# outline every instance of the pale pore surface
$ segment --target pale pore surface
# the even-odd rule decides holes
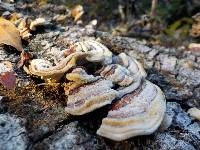
[[[80,82],[86,83],[91,82],[93,82],[101,78],[99,77],[101,76],[95,76],[87,74],[87,73],[84,69],[80,68],[77,68],[73,69],[71,73],[66,74],[66,78],[71,81],[74,81],[79,83]]]
[[[31,63],[35,64],[33,66],[35,70],[42,71],[48,71],[49,68],[52,67],[51,63],[45,60],[41,59],[35,59],[34,61],[33,59]]]

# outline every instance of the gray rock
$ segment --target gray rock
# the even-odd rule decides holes
[[[161,69],[161,65],[159,61],[156,61],[154,64],[154,69],[155,67],[158,71],[159,70]]]
[[[0,46],[0,61],[4,60],[9,61],[13,63],[17,63],[19,59],[20,55],[19,57],[19,54],[15,54],[18,52],[17,51],[17,50],[14,49],[14,48],[7,49],[9,48],[5,48],[2,46]],[[12,49],[14,51],[13,52],[10,52],[12,51],[9,49]],[[16,53],[12,53],[14,52],[15,51]]]
[[[193,95],[193,94],[189,89],[182,87],[184,88],[180,88],[176,87],[178,88],[172,87],[169,88],[171,89],[166,89],[164,90],[166,98],[169,99],[174,99],[172,100],[177,101],[183,102],[185,101]]]
[[[64,5],[60,5],[58,7],[57,5],[54,9],[55,11],[55,13],[61,14],[66,12],[66,7]]]
[[[195,148],[190,144],[187,142],[185,142],[181,140],[177,140],[177,142],[174,148],[172,149],[177,150],[196,150],[196,148]]]
[[[190,55],[193,53],[190,51],[184,51],[183,53],[184,59],[191,60],[194,62],[195,62],[196,56],[194,55]]]
[[[0,12],[8,11],[13,12],[15,9],[13,4],[5,3],[0,1]]]
[[[26,135],[26,131],[24,125],[23,127],[23,122],[21,119],[14,116],[11,116],[7,114],[0,114],[0,149],[3,150],[24,150],[27,148],[28,140]]]
[[[195,136],[200,140],[200,125],[200,124],[196,122],[194,123],[193,123],[189,125],[186,127],[185,126],[185,130],[187,130],[187,131]],[[199,140],[199,145],[200,143],[200,142]]]
[[[9,17],[11,14],[9,11],[6,11],[2,13],[2,17],[5,18]]]
[[[151,148],[166,150],[192,150],[199,149],[200,143],[200,124],[196,122],[192,122],[191,118],[188,115],[180,106],[180,104],[173,102],[169,102],[167,103],[167,107],[166,114],[167,114],[169,118],[167,118],[171,121],[171,125],[169,126],[168,124],[168,130],[157,132],[155,135],[155,139],[156,140],[152,141]],[[163,126],[162,124],[161,128]]]
[[[163,131],[168,129],[172,124],[173,118],[175,114],[174,112],[169,110],[170,109],[167,109],[165,115],[165,116],[159,128],[159,131]]]

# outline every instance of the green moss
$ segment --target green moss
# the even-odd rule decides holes
[[[169,36],[173,36],[174,32],[179,29],[181,30],[181,31],[180,35],[184,36],[188,35],[190,27],[191,27],[192,22],[193,22],[191,18],[184,18],[180,19],[176,21],[171,24],[165,29],[165,33]]]

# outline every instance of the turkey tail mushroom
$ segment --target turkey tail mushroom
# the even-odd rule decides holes
[[[101,78],[99,77],[101,76],[95,76],[87,74],[87,73],[84,69],[80,67],[77,67],[73,69],[72,72],[71,72],[67,74],[66,75],[66,79],[71,80],[69,81],[79,82],[86,83],[93,82]]]
[[[81,86],[82,85],[87,84],[85,83],[90,83],[96,81],[101,78],[100,76],[96,76],[96,77],[92,75],[87,74],[87,73],[83,68],[77,67],[73,69],[70,73],[66,74],[66,79],[70,81],[70,82],[64,84],[64,88],[66,96],[67,95],[69,95],[70,91]]]
[[[135,78],[138,77],[144,77],[144,79],[147,75],[141,63],[140,63],[135,59],[131,57],[124,53],[120,53],[119,55],[114,57],[113,63],[119,64],[123,66],[129,70]]]
[[[107,47],[100,43],[96,41],[92,40],[86,40],[88,41],[78,42],[76,43],[72,46],[75,51],[77,52],[81,51],[79,52],[85,52],[91,54],[85,58],[87,59],[87,60],[91,62],[101,62],[103,64],[111,64],[112,62],[112,53]]]
[[[107,117],[103,119],[102,124],[99,129],[98,128],[97,134],[116,141],[121,141],[129,138],[132,137],[140,135],[148,135],[153,133],[160,125],[164,117],[166,106],[165,98],[160,88],[150,82],[146,80],[142,85],[140,85],[138,89],[133,91],[133,92],[123,97],[113,105],[113,109],[109,112]]]
[[[82,115],[109,104],[111,104],[114,99],[119,101],[114,102],[112,109],[108,113],[107,117],[102,120],[102,124],[96,133],[102,136],[117,141],[121,141],[139,135],[147,135],[153,133],[160,125],[164,117],[166,108],[165,96],[163,94],[160,88],[152,83],[145,79],[147,75],[142,65],[135,59],[122,52],[116,56],[106,47],[102,44],[93,40],[88,40],[86,41],[74,43],[71,48],[64,52],[64,58],[62,57],[58,65],[54,66],[48,61],[41,59],[33,59],[28,66],[24,66],[24,70],[29,74],[39,76],[44,79],[51,82],[58,82],[65,75],[64,89],[67,99],[65,110],[70,114],[75,115]]]
[[[117,56],[114,56],[113,59],[113,64],[109,65],[108,65],[104,67],[98,71],[103,78],[113,81],[114,83],[119,85],[120,87],[117,89],[116,89],[118,92],[118,96],[116,97],[120,98],[126,94],[127,94],[133,91],[138,88],[141,83],[146,76],[146,73],[141,64],[134,59],[124,53],[122,53]]]
[[[75,66],[76,66],[76,61],[82,57],[86,57],[88,54],[81,52],[77,52],[70,55],[62,60],[61,61],[58,65],[54,66],[48,61],[43,59],[35,59],[31,60],[29,65],[28,66],[24,66],[24,70],[29,74],[39,76],[43,79],[48,80],[46,81],[56,82],[60,80],[64,74],[65,73],[70,69]]]
[[[124,67],[120,65],[116,64],[113,64],[109,65],[105,67],[104,67],[99,71],[101,76],[102,77],[112,81],[117,84],[121,86],[127,86],[131,84],[134,80],[133,75],[132,76],[129,70],[128,70]]]
[[[117,92],[110,88],[114,86],[113,85],[111,81],[102,79],[100,79],[96,81],[91,83],[85,84],[75,88],[70,91],[69,90],[67,105],[65,109],[67,112],[73,115],[82,115],[90,112],[96,109],[111,103],[115,98],[117,94]]]

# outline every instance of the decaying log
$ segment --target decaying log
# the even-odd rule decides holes
[[[65,99],[64,95],[60,94],[62,91],[59,86],[37,85],[39,81],[33,77],[28,76],[21,70],[17,71],[18,82],[15,95],[8,96],[6,91],[1,88],[0,93],[2,96],[0,100],[0,129],[0,135],[10,136],[24,143],[23,149],[81,149],[143,149],[198,149],[200,144],[200,123],[194,120],[186,113],[187,109],[194,106],[200,107],[199,99],[200,95],[200,53],[194,53],[184,49],[164,48],[164,47],[148,45],[135,39],[123,37],[115,37],[108,33],[99,31],[89,28],[84,28],[77,26],[68,26],[64,28],[57,27],[55,30],[49,30],[43,33],[36,35],[30,42],[28,46],[31,52],[38,57],[44,57],[51,59],[49,54],[53,52],[64,50],[70,46],[70,44],[85,38],[91,38],[96,39],[104,44],[111,50],[116,53],[125,52],[131,56],[136,58],[143,63],[148,75],[149,80],[161,87],[165,94],[167,99],[167,110],[165,122],[157,132],[149,136],[136,137],[122,142],[114,142],[95,135],[96,130],[100,126],[102,118],[106,116],[109,105],[94,112],[81,117],[75,118],[69,115],[64,111]],[[10,128],[10,119],[5,120],[5,118],[10,118],[16,120],[23,118],[24,124],[17,123],[17,127],[23,134],[16,135],[10,134],[10,132],[2,134],[4,128],[8,131],[13,131]],[[9,52],[4,48],[0,46],[0,60],[8,60],[14,63],[17,62],[18,55]],[[4,149],[8,149],[8,145],[2,142],[14,142],[9,140],[2,141],[0,137],[0,145],[5,145]]]

